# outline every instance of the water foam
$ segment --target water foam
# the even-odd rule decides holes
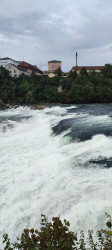
[[[52,133],[52,126],[56,124],[63,119],[62,114],[66,114],[66,118],[77,117],[76,113],[72,114],[67,113],[67,107],[62,108],[58,107],[52,107],[41,111],[33,110],[26,108],[20,108],[16,110],[11,110],[1,113],[1,117],[6,116],[9,122],[12,115],[20,117],[23,116],[24,120],[16,121],[11,120],[14,128],[7,128],[7,132],[0,131],[0,177],[1,175],[0,190],[1,197],[0,204],[0,217],[1,227],[0,235],[7,231],[13,240],[22,230],[22,229],[27,227],[32,228],[32,227],[39,228],[40,218],[40,214],[45,213],[49,220],[53,216],[61,216],[62,219],[66,218],[70,221],[72,230],[78,230],[92,228],[98,228],[98,226],[104,226],[103,221],[105,211],[109,212],[112,210],[111,197],[111,192],[112,184],[111,180],[112,168],[107,169],[100,166],[96,166],[89,164],[89,160],[106,157],[107,158],[112,157],[111,148],[112,150],[112,138],[101,134],[93,136],[91,140],[80,142],[77,140],[71,142],[70,138],[64,136],[68,133],[68,129],[55,137]],[[111,122],[107,118],[103,117],[102,122]],[[92,119],[98,121],[97,118],[101,121],[100,117],[94,117]],[[29,119],[24,118],[29,115]],[[86,115],[88,120],[91,118]],[[80,118],[82,120],[82,114]]]

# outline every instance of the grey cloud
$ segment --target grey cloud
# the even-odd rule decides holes
[[[63,67],[66,71],[71,67],[75,60],[74,57],[75,51],[78,50],[81,63],[92,64],[99,64],[103,65],[110,56],[112,52],[111,40],[112,34],[111,24],[112,20],[112,14],[111,12],[112,4],[111,0],[96,0],[92,1],[88,0],[69,0],[69,4],[67,0],[48,1],[44,0],[32,0],[32,2],[29,0],[9,0],[1,0],[1,4],[2,10],[0,16],[0,40],[1,56],[11,56],[20,58],[24,53],[24,59],[28,60],[35,63],[41,61],[45,62],[51,59],[59,59],[63,61]],[[14,6],[14,11],[11,7]],[[7,55],[5,53],[7,50]]]
[[[21,34],[26,33],[27,35],[27,31],[30,31],[31,34],[35,33],[41,29],[41,27],[40,27],[44,21],[45,17],[45,13],[37,12],[35,13],[26,13],[19,15],[16,17],[12,17],[0,16],[0,32],[10,36],[14,34]]]

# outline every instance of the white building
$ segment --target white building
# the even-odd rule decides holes
[[[20,61],[16,61],[13,59],[6,57],[4,58],[0,58],[0,66],[1,66],[5,67],[7,64],[11,64],[16,65],[16,66],[20,64]]]
[[[20,76],[23,72],[25,75],[29,75],[29,76],[33,73],[35,73],[37,75],[42,75],[43,73],[40,69],[35,66],[32,65],[26,62],[22,61],[17,61],[13,59],[7,57],[5,58],[0,58],[0,68],[1,66],[5,68],[9,71],[11,77],[15,77],[15,78]]]
[[[37,75],[42,75],[43,73],[42,71],[35,66],[32,65],[26,62],[21,62],[21,63],[17,65],[11,64],[13,63],[8,63],[5,67],[9,72],[11,77],[15,77],[16,78],[18,77],[23,73],[26,75],[30,76],[33,72],[34,73]]]
[[[55,76],[55,73],[48,71],[44,71],[44,75],[47,75],[51,78]]]
[[[9,72],[11,76],[11,77],[15,77],[15,78],[19,77],[22,73],[27,74],[24,70],[17,69],[19,68],[17,66],[10,63],[5,66],[5,67]]]

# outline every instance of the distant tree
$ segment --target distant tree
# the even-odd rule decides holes
[[[72,72],[71,70],[68,75],[68,79],[69,77],[72,81],[73,80],[77,78],[77,72],[75,71]]]
[[[67,91],[70,90],[71,86],[73,82],[73,80],[72,80],[68,77],[66,78],[61,81],[62,89],[66,89]]]
[[[89,103],[93,102],[94,98],[94,88],[92,83],[88,83],[88,84],[86,83],[85,85],[77,84],[73,84],[69,92],[69,94],[71,102],[82,103],[91,102]]]
[[[55,73],[60,79],[62,75],[62,71],[60,67],[59,67],[55,70]]]
[[[108,79],[111,78],[112,80],[112,65],[110,64],[106,64],[104,68],[101,73],[102,73],[103,76]]]
[[[53,86],[47,85],[44,90],[44,97],[47,102],[54,102],[54,103],[59,101],[59,93],[57,87]]]
[[[33,95],[31,91],[28,91],[25,98],[25,102],[28,104],[33,104],[34,102],[34,100]]]
[[[89,83],[90,81],[87,75],[83,75],[79,74],[76,79],[75,82],[78,84],[82,84],[83,85]]]
[[[4,102],[0,99],[0,109],[4,109],[5,107],[5,106]]]
[[[12,103],[15,99],[15,96],[16,84],[13,78],[11,76],[10,78],[9,71],[4,68],[5,67],[0,67],[0,98],[5,102],[3,103],[8,103],[8,102]]]
[[[2,66],[0,68],[0,80],[4,79],[5,78],[10,79],[11,78],[8,70]]]
[[[95,72],[95,71],[90,73],[89,72],[89,77],[90,83],[91,81],[94,86],[95,86],[99,84],[100,84],[101,78],[102,78],[101,74]]]
[[[85,67],[82,67],[81,71],[80,69],[80,75],[84,76],[88,76],[88,75],[87,71]]]

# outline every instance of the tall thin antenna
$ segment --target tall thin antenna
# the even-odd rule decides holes
[[[76,68],[78,66],[77,63],[78,53],[76,51]]]

